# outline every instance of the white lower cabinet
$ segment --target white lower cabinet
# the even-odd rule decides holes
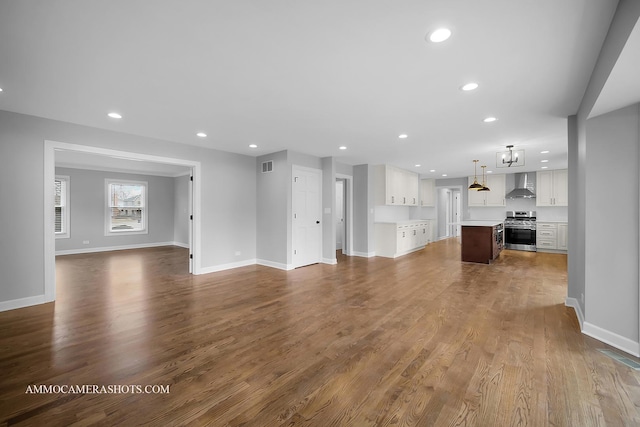
[[[413,220],[393,223],[375,223],[376,255],[378,256],[394,258],[414,251],[422,248],[431,241],[430,220]]]
[[[558,225],[557,240],[557,249],[567,251],[568,249],[568,224],[566,223],[559,223]]]
[[[547,222],[536,222],[536,246],[538,251],[543,251],[547,250],[554,251],[567,251],[567,233],[568,225],[567,223]]]

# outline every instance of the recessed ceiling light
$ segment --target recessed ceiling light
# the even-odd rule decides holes
[[[450,30],[446,28],[439,28],[429,34],[429,40],[432,42],[437,43],[442,42],[448,39],[451,35],[451,30]]]
[[[199,132],[195,135],[201,138],[203,138],[207,137],[207,134],[203,132]]]
[[[446,177],[448,175],[446,174],[442,174],[443,177]]]
[[[259,147],[255,144],[250,144],[249,147],[252,148],[256,148]]]
[[[421,164],[415,164],[414,168],[415,167],[421,167]]]
[[[547,166],[542,166],[541,169],[546,169],[549,167]]]
[[[549,153],[549,150],[545,150],[540,152],[541,154],[545,154]]]
[[[549,162],[549,160],[541,160],[542,164],[543,163]]]
[[[493,117],[488,117],[484,119],[483,118],[483,122],[488,123],[493,122],[497,120],[497,118]]]
[[[490,171],[486,171],[487,174],[489,174],[493,172],[494,171],[488,170]]]
[[[432,173],[437,171],[435,170],[432,169],[432,170],[429,171],[432,172]]]
[[[398,137],[398,138],[403,139],[409,138],[408,137],[408,135],[406,134],[400,134]]]
[[[109,114],[108,112],[108,116],[115,119],[120,119],[123,117],[118,113],[114,112],[110,112]]]
[[[0,88],[0,92],[4,91],[2,90],[4,89]]]
[[[477,89],[479,85],[473,81],[462,86],[460,89],[464,91],[471,91]]]
[[[345,150],[348,148],[345,146],[340,146],[339,149],[341,150]]]

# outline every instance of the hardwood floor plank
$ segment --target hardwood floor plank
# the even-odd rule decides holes
[[[567,276],[565,255],[506,251],[491,266],[460,262],[460,245],[453,239],[432,244],[420,251],[395,259],[338,256],[338,265],[315,265],[286,272],[256,265],[200,276],[188,275],[186,249],[169,247],[58,257],[56,264],[58,295],[55,303],[0,313],[0,370],[5,374],[0,379],[0,425],[97,425],[328,426],[508,426],[640,425],[640,373],[596,351],[607,346],[581,334],[573,311],[564,306]],[[171,387],[168,394],[118,393],[103,394],[25,393],[29,385],[158,385]]]

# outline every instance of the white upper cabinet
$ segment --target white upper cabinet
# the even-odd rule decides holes
[[[536,206],[568,206],[568,172],[565,168],[564,170],[540,171],[536,172]]]
[[[491,191],[486,191],[468,190],[468,206],[473,207],[495,207],[506,206],[505,198],[506,182],[506,176],[503,174],[498,174],[494,175],[490,174],[485,176],[487,188],[488,186]],[[474,180],[474,176],[469,176],[468,181],[469,185],[473,184]]]
[[[421,179],[420,182],[420,206],[435,206],[435,179]]]
[[[411,206],[418,206],[419,200],[419,177],[417,173],[411,172],[388,165],[377,165],[374,170],[375,174],[375,181],[376,205]]]

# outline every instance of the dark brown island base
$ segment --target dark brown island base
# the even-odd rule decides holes
[[[461,223],[461,260],[465,262],[472,262],[489,264],[498,257],[503,247],[504,242],[503,223],[495,221],[466,221]]]

